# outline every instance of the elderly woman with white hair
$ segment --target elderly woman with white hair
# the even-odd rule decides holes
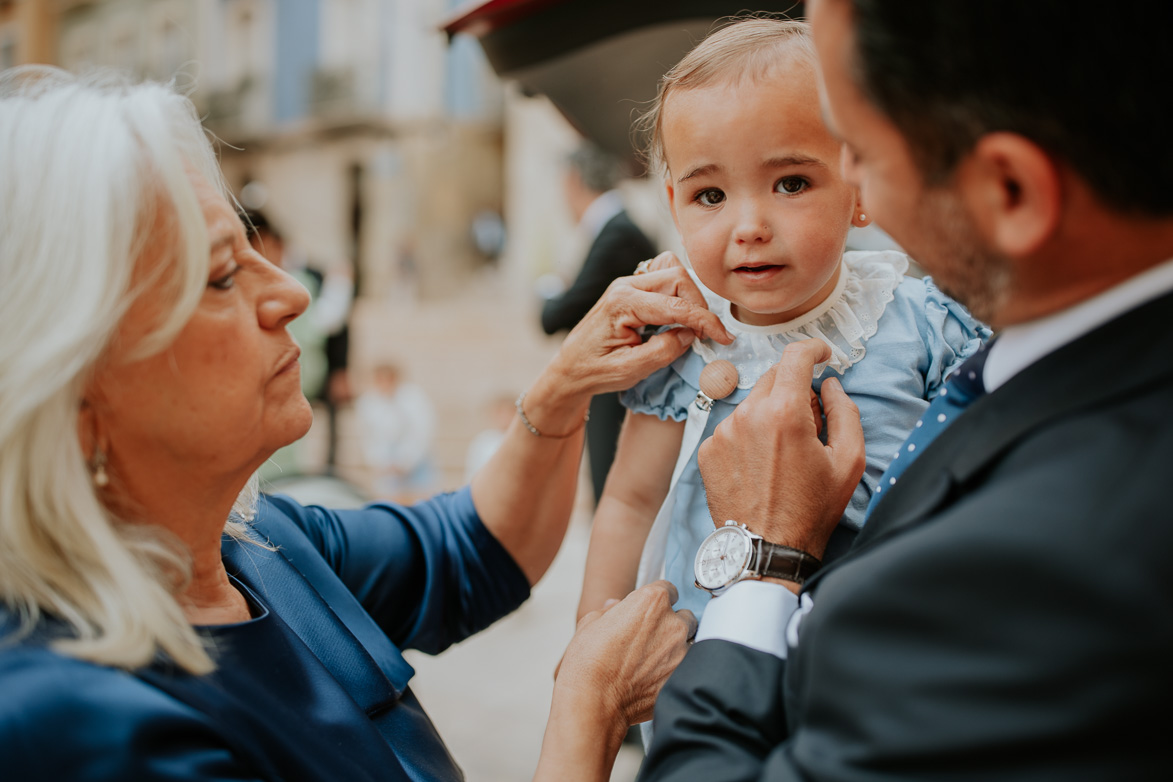
[[[0,74],[0,634],[0,745],[5,779],[163,780],[226,779],[451,780],[463,778],[409,687],[412,671],[399,650],[437,652],[481,629],[522,603],[557,553],[570,514],[582,444],[582,419],[593,394],[625,387],[678,356],[696,334],[729,339],[674,261],[661,258],[658,271],[616,283],[532,385],[499,452],[467,488],[408,508],[385,504],[337,512],[257,494],[254,472],[275,450],[307,432],[312,413],[299,388],[298,348],[286,328],[307,306],[306,290],[251,249],[193,106],[168,88],[36,68]],[[659,686],[682,656],[696,620],[671,610],[672,588],[660,582],[581,622],[560,667],[537,777],[554,779],[605,779],[628,724],[647,718]],[[636,331],[644,324],[685,324],[643,342]]]

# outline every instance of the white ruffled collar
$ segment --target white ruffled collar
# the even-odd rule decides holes
[[[844,254],[842,272],[835,288],[823,303],[796,319],[772,326],[755,326],[738,322],[732,315],[730,302],[713,293],[697,281],[709,307],[736,338],[728,347],[707,339],[694,342],[692,348],[706,363],[723,358],[734,364],[739,374],[738,388],[749,388],[778,361],[786,344],[812,338],[821,340],[831,348],[833,358],[816,368],[814,377],[819,377],[827,366],[842,374],[866,355],[865,343],[876,331],[887,304],[893,300],[896,287],[902,282],[909,265],[907,256],[897,251],[853,251]]]

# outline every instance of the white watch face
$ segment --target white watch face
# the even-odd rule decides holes
[[[737,527],[731,526],[718,529],[704,541],[697,554],[694,565],[694,570],[697,583],[706,589],[715,590],[732,584],[740,577],[747,566],[751,555],[751,539],[744,531]]]

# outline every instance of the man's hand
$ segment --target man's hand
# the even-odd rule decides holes
[[[817,340],[788,344],[780,361],[758,381],[751,393],[699,448],[698,460],[713,521],[719,525],[729,518],[744,524],[768,541],[800,549],[821,558],[828,540],[863,473],[865,465],[864,442],[858,409],[833,377],[822,384],[822,405],[827,421],[827,444],[820,443],[818,417],[812,422],[811,380],[814,366],[829,359],[829,348]]]

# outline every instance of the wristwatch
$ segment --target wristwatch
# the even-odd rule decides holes
[[[745,525],[730,519],[713,532],[701,543],[694,562],[695,584],[717,596],[741,580],[771,577],[802,584],[816,572],[822,564],[819,559],[801,550],[766,541],[760,536],[750,532]]]

